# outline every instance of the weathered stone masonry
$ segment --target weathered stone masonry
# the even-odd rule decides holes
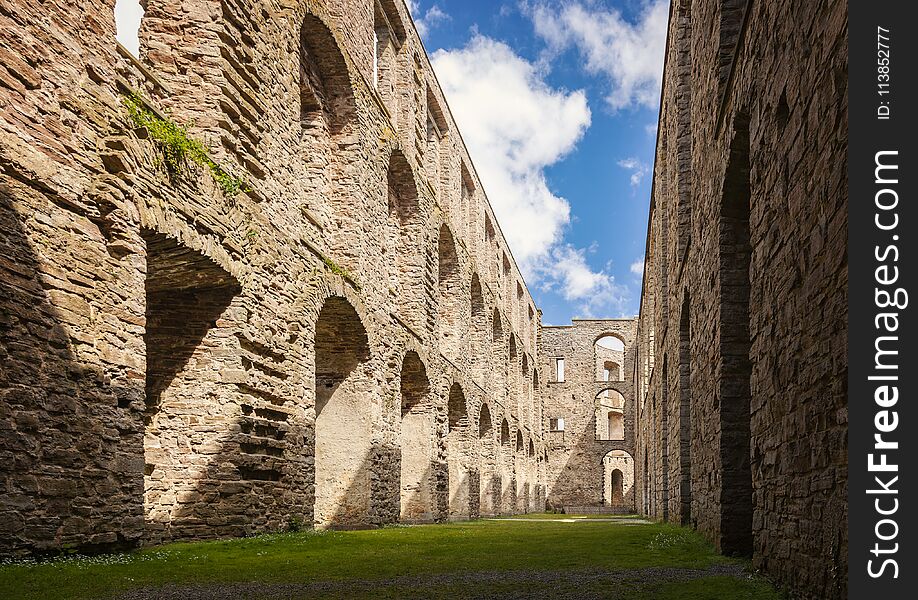
[[[113,2],[37,3],[22,0],[0,3],[0,449],[0,551],[8,555],[66,547],[107,548],[168,540],[247,534],[304,524],[354,526],[426,521],[540,509],[544,503],[541,389],[536,364],[539,316],[487,201],[403,2],[194,0],[147,0],[138,61],[116,47]],[[130,122],[122,99],[139,92],[149,109],[189,129],[223,169],[246,180],[244,192],[226,195],[203,167],[170,175],[150,132]]]
[[[845,598],[847,561],[846,501],[847,443],[847,235],[847,12],[845,2],[725,1],[672,1],[636,355],[636,369],[630,374],[636,387],[636,500],[639,511],[659,518],[693,525],[724,552],[745,555],[801,598]]]
[[[550,508],[580,511],[586,508],[606,507],[628,513],[635,509],[633,493],[635,436],[634,382],[623,375],[634,370],[636,319],[602,320],[575,319],[571,326],[543,326],[539,356],[545,376],[543,434],[548,452],[546,464],[547,503]],[[621,493],[614,493],[613,476]],[[556,364],[563,359],[563,370]]]

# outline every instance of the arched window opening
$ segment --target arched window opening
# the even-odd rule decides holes
[[[631,512],[634,508],[634,461],[630,454],[621,450],[612,450],[602,458],[603,468],[603,504],[610,507],[617,509],[621,512]],[[645,483],[645,496],[647,492]]]
[[[624,364],[624,344],[621,338],[614,335],[608,334],[598,338],[594,344],[595,379],[598,381],[618,381],[622,378],[620,365]],[[613,369],[611,365],[620,366],[617,370]]]
[[[438,309],[438,323],[440,347],[441,352],[451,360],[455,362],[459,360],[464,322],[462,306],[465,296],[462,289],[462,283],[455,241],[450,229],[444,224],[440,229],[438,245],[439,288]]]
[[[746,114],[738,114],[734,121],[734,131],[721,199],[719,236],[720,266],[719,348],[720,368],[719,403],[716,407],[720,416],[720,431],[730,433],[721,437],[722,486],[737,500],[722,504],[721,549],[725,554],[749,556],[752,550],[752,480],[749,457],[750,447],[751,359],[750,303],[752,242],[750,226],[751,196],[749,150],[749,120]]]
[[[442,201],[442,180],[446,178],[444,171],[444,162],[442,157],[443,149],[443,141],[448,132],[448,123],[432,88],[428,86],[427,91],[427,132],[426,147],[424,151],[424,161],[427,178],[434,190],[438,201]]]
[[[418,333],[424,333],[426,326],[426,293],[424,285],[426,260],[418,241],[424,237],[424,224],[419,211],[418,196],[412,169],[401,151],[395,149],[390,158],[387,177],[388,195],[387,244],[383,246],[384,262],[389,268],[389,290],[398,309],[398,316]]]
[[[383,1],[377,0],[375,4],[374,17],[374,78],[373,82],[393,122],[397,122],[398,112],[398,96],[396,92],[397,76],[397,60],[398,54],[405,40],[405,31],[394,5],[390,0]]]
[[[372,377],[365,367],[370,355],[366,331],[357,313],[346,299],[336,296],[326,300],[316,324],[315,347],[315,492],[314,519],[317,524],[328,525],[368,524],[370,511],[370,457],[372,450],[373,403],[367,398],[372,392]]]
[[[306,15],[301,28],[300,41],[300,118],[303,129],[310,131],[326,129],[333,135],[339,134],[354,116],[354,99],[346,62],[331,31],[315,15]]]
[[[501,445],[509,448],[510,442],[510,434],[509,423],[505,417],[502,422],[501,429]]]
[[[488,323],[480,280],[477,273],[473,273],[470,288],[471,320],[471,345],[470,352],[473,376],[476,381],[483,384],[487,374],[487,349],[489,345]]]
[[[497,455],[493,430],[491,412],[487,404],[483,403],[480,410],[478,426],[480,486],[479,503],[481,515],[493,515],[499,512],[499,507],[501,492],[501,483],[498,468]]]
[[[610,441],[621,441],[625,439],[624,420],[624,398],[618,391],[607,389],[599,393],[596,398],[595,419],[595,436],[597,440]]]

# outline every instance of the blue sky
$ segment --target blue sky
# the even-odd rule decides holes
[[[668,5],[667,0],[409,0],[409,5],[449,104],[498,219],[547,324],[567,324],[572,317],[614,317],[635,315],[638,311]]]
[[[406,0],[445,95],[510,248],[543,315],[543,324],[567,324],[572,317],[595,318],[633,316],[638,310],[669,0]],[[119,40],[137,55],[137,31],[142,13],[137,0],[115,0]]]

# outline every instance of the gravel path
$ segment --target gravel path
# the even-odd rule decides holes
[[[169,585],[158,588],[139,588],[117,597],[121,600],[207,600],[353,598],[389,598],[512,599],[542,598],[563,600],[622,599],[640,598],[662,584],[713,576],[749,577],[738,564],[714,565],[707,569],[653,568],[612,570],[492,571],[410,576],[379,580],[354,579],[343,581],[279,584],[248,582],[186,586]]]

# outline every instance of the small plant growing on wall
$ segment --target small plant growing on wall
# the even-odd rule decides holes
[[[146,129],[152,139],[162,153],[164,165],[171,176],[180,176],[187,167],[189,161],[207,169],[214,180],[226,196],[234,197],[241,191],[252,191],[244,179],[230,173],[213,160],[208,149],[201,141],[189,136],[187,128],[150,110],[147,103],[135,92],[123,95],[123,101],[131,121],[135,127]]]

